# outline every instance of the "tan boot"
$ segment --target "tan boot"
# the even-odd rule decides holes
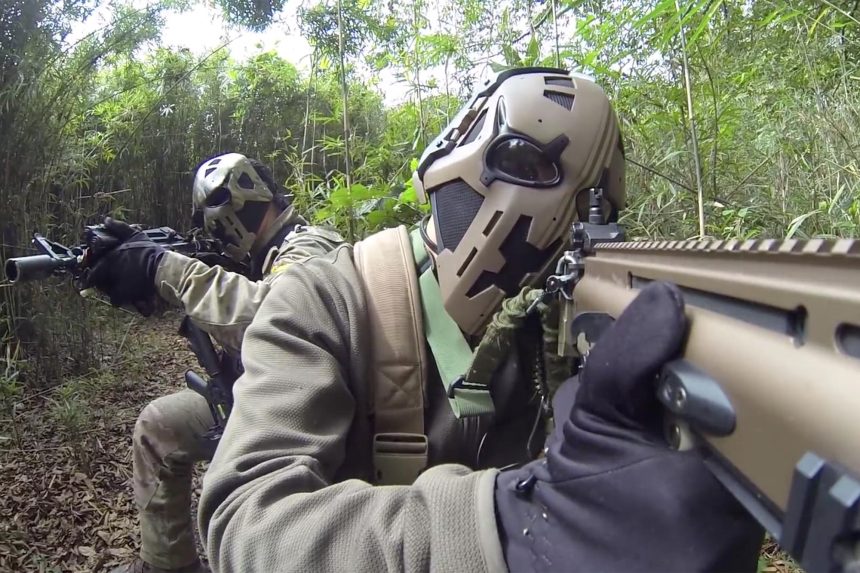
[[[163,569],[152,565],[139,558],[132,562],[113,569],[110,573],[211,573],[211,570],[199,560],[187,566],[177,569]]]

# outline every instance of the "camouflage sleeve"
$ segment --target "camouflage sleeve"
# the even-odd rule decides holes
[[[304,261],[312,257],[323,255],[332,251],[344,242],[343,238],[336,232],[322,227],[299,225],[285,239],[279,250],[278,254],[268,272],[268,276],[274,277],[286,270],[291,264]]]
[[[234,353],[239,351],[244,333],[271,287],[266,281],[253,281],[238,273],[229,272],[218,266],[211,267],[200,261],[172,252],[167,252],[159,265],[156,275],[156,287],[160,296],[171,305],[178,306],[203,330],[210,334],[223,346]]]
[[[171,252],[166,253],[160,264],[156,274],[156,286],[161,297],[170,304],[181,307],[201,329],[213,336],[220,344],[232,352],[238,353],[245,330],[250,323],[268,292],[272,281],[293,263],[302,262],[312,257],[328,253],[343,242],[342,238],[335,232],[319,227],[298,226],[284,240],[269,271],[262,281],[253,281],[240,274],[226,271],[220,267],[211,267],[195,259]]]

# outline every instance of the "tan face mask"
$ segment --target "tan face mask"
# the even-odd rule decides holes
[[[466,334],[479,333],[505,297],[515,295],[523,286],[532,285],[555,260],[566,242],[568,231],[577,214],[578,194],[591,187],[602,186],[608,201],[606,213],[617,213],[624,205],[624,166],[616,117],[604,91],[589,79],[573,76],[560,69],[530,68],[506,71],[485,83],[454,121],[426,151],[412,180],[420,197],[431,202],[437,244],[429,245],[434,257],[445,308]]]

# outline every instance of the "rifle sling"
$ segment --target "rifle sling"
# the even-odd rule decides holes
[[[458,326],[445,310],[438,282],[431,266],[420,274],[419,280],[424,321],[425,334],[452,409],[457,418],[493,413],[494,409],[488,386],[481,384],[470,384],[464,377],[469,370],[473,359],[472,350]],[[411,239],[416,266],[420,269],[427,256],[423,242],[417,230],[412,230]]]

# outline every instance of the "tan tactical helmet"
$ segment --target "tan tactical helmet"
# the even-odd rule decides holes
[[[256,234],[274,196],[271,184],[263,180],[252,160],[239,153],[227,153],[204,161],[197,170],[193,185],[193,205],[195,213],[202,216],[203,228],[223,243],[225,253],[233,259],[240,262],[248,255],[256,239]]]
[[[570,227],[576,217],[587,221],[590,188],[603,188],[604,212],[609,222],[615,220],[625,203],[623,148],[615,114],[605,92],[590,79],[553,68],[523,68],[505,71],[486,81],[439,137],[425,150],[412,181],[421,201],[431,200],[433,237],[424,232],[425,242],[433,255],[445,308],[465,333],[479,334],[505,297],[514,295],[524,286],[533,285],[557,259],[568,239]]]

